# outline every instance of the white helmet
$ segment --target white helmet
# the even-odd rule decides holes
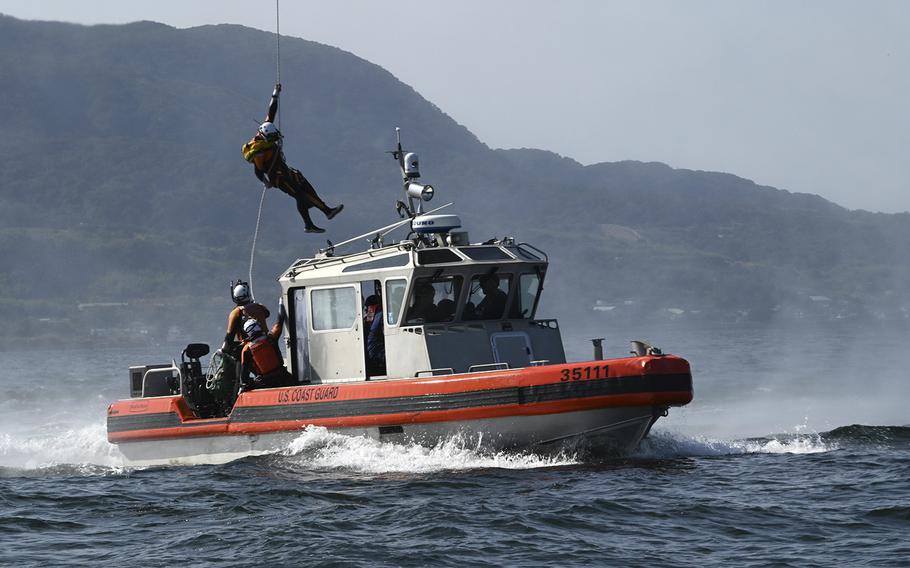
[[[255,337],[263,333],[260,325],[257,320],[251,318],[246,320],[243,325],[243,332],[246,337],[251,338]]]
[[[245,305],[251,302],[251,296],[248,284],[244,282],[239,282],[232,288],[232,297],[234,302],[239,306]]]
[[[259,126],[258,131],[266,140],[272,141],[276,141],[280,140],[281,136],[280,132],[274,123],[270,122],[264,122]]]

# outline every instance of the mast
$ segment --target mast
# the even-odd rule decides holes
[[[392,157],[398,161],[402,178],[403,188],[407,204],[401,200],[396,203],[397,210],[403,218],[405,212],[409,218],[413,218],[424,213],[423,208],[423,202],[427,202],[432,199],[435,191],[432,185],[420,183],[414,180],[420,177],[418,154],[411,152],[405,152],[402,147],[401,140],[401,127],[395,127],[397,143],[396,150],[391,151]]]

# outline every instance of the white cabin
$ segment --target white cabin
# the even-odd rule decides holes
[[[279,278],[288,315],[286,340],[288,369],[300,382],[324,383],[405,378],[565,363],[565,355],[556,319],[536,319],[536,312],[548,265],[547,256],[536,247],[509,239],[461,246],[452,243],[465,239],[444,237],[434,240],[418,238],[343,256],[324,254],[294,262]],[[382,309],[385,366],[367,357],[366,298],[378,295]]]

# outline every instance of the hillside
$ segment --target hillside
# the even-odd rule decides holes
[[[420,152],[424,174],[438,189],[440,202],[454,200],[474,239],[513,234],[550,252],[553,263],[546,306],[576,316],[590,314],[592,306],[627,306],[630,317],[657,316],[668,308],[713,319],[791,317],[901,318],[908,299],[910,253],[900,245],[910,238],[910,216],[849,211],[813,195],[784,192],[727,174],[673,169],[658,163],[619,162],[586,166],[542,150],[493,150],[386,70],[340,50],[293,37],[282,41],[283,91],[281,120],[289,162],[301,168],[329,203],[344,202],[347,208],[324,236],[337,241],[392,221],[399,188],[398,170],[385,152],[393,147],[395,126],[402,127],[407,148]],[[230,278],[245,276],[260,187],[238,151],[263,115],[273,80],[273,35],[237,26],[210,26],[181,30],[154,23],[86,27],[59,23],[25,22],[0,15],[0,293],[0,303],[34,337],[85,328],[137,328],[155,321],[151,335],[220,327]],[[324,237],[305,234],[290,199],[274,191],[266,199],[255,281],[260,295],[275,292],[271,280],[287,263],[324,245]]]

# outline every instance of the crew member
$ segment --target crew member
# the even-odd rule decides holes
[[[408,323],[426,323],[439,321],[439,317],[437,308],[434,302],[436,290],[430,281],[421,279],[417,282],[414,294],[413,303],[408,313]]]
[[[295,382],[284,366],[278,342],[283,330],[285,315],[281,309],[278,320],[269,332],[265,333],[257,320],[251,318],[245,322],[243,328],[247,339],[241,352],[241,391],[246,391],[258,388],[266,388],[288,386]]]
[[[480,277],[480,286],[485,296],[476,307],[474,314],[474,319],[498,319],[502,317],[505,307],[507,299],[507,294],[499,288],[500,280],[498,276],[494,274],[487,274]]]
[[[379,295],[371,295],[364,302],[365,309],[364,328],[369,330],[366,342],[367,368],[369,376],[386,375],[386,362],[384,340],[384,327],[382,305]]]
[[[278,107],[281,84],[276,84],[271,99],[266,120],[259,126],[257,134],[242,147],[244,159],[254,164],[255,175],[268,187],[276,187],[296,200],[298,211],[304,221],[307,233],[322,233],[326,231],[313,223],[308,211],[312,206],[320,209],[330,220],[343,210],[343,203],[331,209],[319,196],[313,187],[300,171],[287,165],[282,149],[282,136],[274,122]]]
[[[267,329],[266,319],[270,316],[269,310],[264,306],[253,301],[248,283],[238,280],[232,288],[232,298],[237,306],[229,313],[226,333],[222,347],[222,351],[231,354],[236,360],[238,356],[237,349],[240,342],[244,339],[242,335],[244,322],[251,319],[257,321],[262,329]]]
[[[440,322],[448,322],[454,319],[456,308],[456,304],[452,299],[444,298],[437,303],[437,314]]]

